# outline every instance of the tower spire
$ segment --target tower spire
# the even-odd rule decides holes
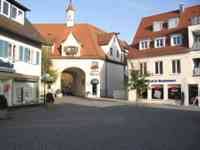
[[[69,27],[73,27],[75,23],[75,9],[73,5],[72,0],[69,0],[69,2],[68,6],[66,10],[67,15],[66,18],[66,26]]]
[[[74,8],[72,0],[69,0],[69,3],[66,10],[67,12],[71,10],[71,11],[75,11],[75,8]]]

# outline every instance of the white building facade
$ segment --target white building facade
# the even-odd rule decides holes
[[[0,12],[0,94],[5,96],[8,102],[8,106],[17,106],[24,105],[35,104],[39,103],[39,88],[41,72],[41,50],[42,40],[37,32],[31,25],[26,18],[25,13],[30,10],[18,2],[14,1],[0,0],[1,5]]]
[[[144,41],[144,38],[136,40],[138,35],[136,35],[134,45],[129,55],[129,70],[138,70],[142,74],[145,72],[150,74],[150,77],[148,77],[149,89],[140,96],[141,99],[144,99],[149,102],[159,101],[169,103],[181,104],[182,102],[185,106],[196,104],[195,100],[200,94],[200,31],[200,22],[199,6],[194,6],[185,9],[184,12],[180,12],[176,15],[169,18],[166,14],[162,14],[157,16],[147,17],[143,23],[147,23],[151,19],[157,22],[157,18],[164,21],[169,20],[167,21],[173,20],[175,25],[171,26],[174,23],[168,22],[168,27],[161,25],[162,28],[157,31],[157,30],[150,34],[157,34],[158,37],[149,34],[149,38],[144,32],[145,39],[149,39]],[[187,19],[188,21],[187,25],[180,30],[181,23]],[[138,34],[145,26],[140,26]],[[187,14],[189,18],[184,18],[182,16]],[[136,47],[136,43],[140,43],[137,49]],[[192,22],[195,18],[197,22]],[[129,100],[133,99],[129,96]]]
[[[50,48],[50,60],[51,60],[53,69],[57,70],[58,74],[58,77],[56,81],[51,87],[54,92],[60,90],[64,95],[68,95],[88,97],[111,97],[120,98],[121,95],[125,99],[125,85],[124,85],[126,66],[127,49],[127,44],[118,39],[118,33],[108,33],[92,25],[86,24],[75,24],[75,9],[70,0],[70,2],[67,8],[67,19],[65,24],[36,24],[35,26],[44,38],[51,42],[53,44]]]

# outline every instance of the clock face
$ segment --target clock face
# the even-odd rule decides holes
[[[68,14],[67,18],[69,21],[73,21],[73,14]]]

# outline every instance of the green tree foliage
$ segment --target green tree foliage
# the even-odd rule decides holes
[[[58,76],[57,70],[53,69],[52,66],[51,60],[49,58],[49,48],[48,46],[44,46],[42,50],[42,76],[45,76],[43,75],[48,74],[49,76],[49,78],[45,80],[41,81],[44,82],[45,82],[49,84],[53,84],[56,80]]]
[[[128,82],[128,86],[129,90],[137,90],[137,93],[142,93],[146,91],[148,89],[149,85],[147,78],[149,77],[149,74],[147,73],[143,74],[139,74],[141,73],[137,70],[132,70],[130,73],[130,77]]]

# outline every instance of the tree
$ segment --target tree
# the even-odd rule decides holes
[[[53,84],[56,80],[58,76],[57,70],[53,69],[52,66],[51,60],[49,58],[49,47],[47,46],[43,46],[42,51],[42,74],[43,78],[46,74],[48,74],[48,78],[42,79],[42,82],[47,83],[49,85]]]
[[[149,74],[148,73],[142,74],[137,70],[131,70],[129,79],[128,84],[128,88],[130,91],[133,90],[137,92],[135,93],[140,95],[148,89],[149,85],[147,78],[149,77]],[[137,98],[137,95],[136,96]]]

